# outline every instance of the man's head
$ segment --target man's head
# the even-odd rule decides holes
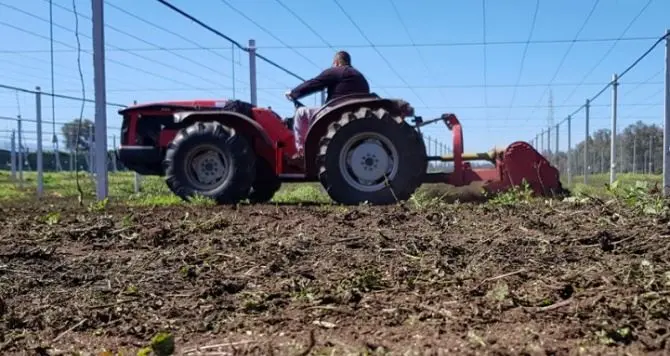
[[[335,55],[334,57],[333,64],[334,67],[345,66],[350,66],[351,64],[351,58],[349,54],[345,51],[338,51]]]

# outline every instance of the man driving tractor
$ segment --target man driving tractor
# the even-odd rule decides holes
[[[370,94],[370,88],[366,78],[358,70],[351,66],[351,56],[345,51],[338,51],[335,55],[333,60],[332,67],[328,68],[315,77],[304,82],[284,95],[290,100],[296,100],[327,88],[327,102],[338,97],[353,94]],[[312,119],[319,107],[308,107],[304,106],[297,108],[294,119],[294,133],[297,152],[292,158],[292,161],[298,161],[302,159],[304,152],[304,140]]]

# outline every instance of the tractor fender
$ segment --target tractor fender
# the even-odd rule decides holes
[[[187,111],[174,113],[174,122],[186,127],[196,122],[216,121],[228,127],[232,128],[246,137],[253,146],[256,154],[266,160],[272,167],[276,167],[275,149],[271,139],[259,124],[252,119],[242,114],[230,111],[217,111]]]
[[[343,101],[334,105],[330,106],[328,104],[315,113],[314,119],[308,130],[305,140],[305,163],[306,173],[308,177],[316,177],[318,173],[318,166],[316,158],[318,153],[321,138],[326,135],[329,125],[333,122],[339,120],[344,113],[354,111],[361,107],[366,107],[375,110],[383,107],[393,116],[403,115],[399,105],[404,102],[393,99],[386,99],[370,96],[362,98],[355,98]]]

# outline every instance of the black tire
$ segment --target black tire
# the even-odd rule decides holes
[[[339,121],[333,122],[329,127],[327,134],[321,139],[318,160],[320,166],[319,179],[331,198],[340,204],[359,204],[366,201],[376,205],[392,204],[409,199],[422,182],[427,166],[425,146],[419,134],[400,117],[393,117],[384,109],[361,108],[353,112],[344,113]],[[358,165],[340,166],[340,157],[344,150],[348,150],[348,142],[360,135],[371,135],[385,142],[386,148],[381,151],[379,145],[372,151],[368,151],[369,155],[360,150],[362,156],[356,157]],[[352,180],[354,170],[366,173],[361,170],[372,172],[371,179],[380,176],[375,189],[366,190]],[[390,151],[396,158],[395,174],[392,170],[389,176],[384,177],[378,165],[384,162],[382,153]]]
[[[249,195],[249,201],[252,203],[264,203],[270,201],[278,190],[281,188],[281,182],[270,165],[265,159],[257,158],[256,163],[256,176]]]
[[[189,201],[192,196],[199,195],[210,198],[221,204],[234,204],[247,198],[255,175],[255,155],[247,140],[232,129],[217,122],[198,122],[178,132],[174,139],[168,146],[163,164],[165,170],[166,182],[171,191],[184,200]],[[219,181],[206,186],[197,180],[195,173],[192,169],[192,165],[197,157],[192,156],[200,151],[208,149],[217,154],[226,161],[228,167],[218,165],[219,169],[223,171]],[[202,162],[203,174],[213,174],[214,169],[206,170],[212,166],[217,167],[210,158],[210,165],[206,162]]]

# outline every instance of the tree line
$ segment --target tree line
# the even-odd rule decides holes
[[[624,173],[647,173],[658,174],[662,172],[663,148],[663,129],[655,124],[646,124],[641,121],[638,121],[625,127],[621,132],[617,133],[615,145],[616,171]],[[588,138],[587,168],[589,173],[604,173],[610,171],[610,151],[611,129],[600,129],[593,132]],[[584,171],[584,161],[585,139],[572,148],[571,165],[573,175],[582,175]],[[551,152],[545,148],[541,151],[563,174],[567,173],[567,151]]]

